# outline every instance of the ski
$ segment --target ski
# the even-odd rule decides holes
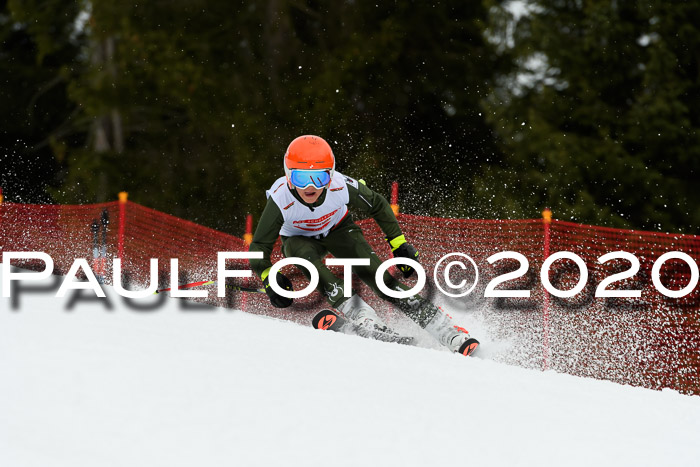
[[[324,309],[315,315],[312,321],[312,326],[317,329],[329,330],[376,340],[384,342],[393,342],[406,345],[413,345],[414,338],[411,336],[403,336],[386,332],[376,329],[367,329],[329,309]]]
[[[473,354],[480,344],[478,340],[473,338],[469,338],[463,343],[457,351],[457,353],[461,354],[465,356],[469,356]]]

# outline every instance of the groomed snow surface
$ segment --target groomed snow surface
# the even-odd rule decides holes
[[[429,466],[610,466],[700,466],[700,397],[631,387],[556,373],[527,370],[476,357],[467,358],[439,350],[382,343],[224,309],[198,306],[171,297],[150,309],[137,310],[105,285],[106,299],[96,299],[90,291],[69,292],[65,298],[54,298],[60,277],[38,283],[23,281],[11,298],[0,298],[0,467],[201,466],[330,466],[334,465]]]

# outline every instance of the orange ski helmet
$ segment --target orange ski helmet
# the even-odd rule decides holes
[[[323,138],[312,135],[303,135],[293,140],[288,147],[284,157],[285,174],[290,188],[294,187],[303,188],[312,184],[318,188],[327,187],[333,176],[335,168],[335,159],[331,147]],[[316,176],[324,172],[328,174],[320,178]],[[318,180],[325,182],[320,186]]]

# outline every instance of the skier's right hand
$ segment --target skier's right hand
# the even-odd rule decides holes
[[[273,306],[280,308],[284,308],[288,307],[292,304],[293,300],[292,298],[283,297],[274,291],[270,285],[269,280],[269,268],[263,272],[262,276],[264,288]],[[277,285],[284,290],[292,291],[293,289],[291,281],[284,275],[278,272],[276,275]]]

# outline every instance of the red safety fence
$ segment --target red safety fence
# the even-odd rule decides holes
[[[668,251],[688,254],[692,263],[700,263],[700,238],[696,236],[612,229],[554,220],[486,220],[437,218],[398,214],[399,222],[408,240],[418,248],[428,279],[424,292],[482,341],[482,350],[487,358],[531,368],[547,369],[658,389],[671,388],[689,393],[700,394],[700,291],[693,279],[692,265],[682,259],[658,260]],[[111,284],[113,258],[122,257],[124,282],[134,288],[148,285],[150,257],[159,259],[159,287],[169,287],[170,258],[179,259],[179,283],[216,279],[218,252],[247,250],[247,241],[125,200],[118,202],[78,206],[0,204],[0,251],[42,251],[53,257],[55,274],[66,274],[76,258],[86,258],[98,275]],[[264,294],[235,292],[218,299],[216,285],[208,286],[208,303],[308,324],[314,311],[327,305],[318,292],[296,301],[292,308],[280,310],[271,306]],[[540,275],[546,256],[568,251],[580,256],[589,275],[583,290],[571,297],[559,297],[545,291]],[[435,288],[432,275],[439,260],[450,252],[470,256],[478,270],[478,282],[473,268],[451,267],[451,283],[477,284],[469,295],[451,299]],[[604,279],[630,269],[631,262],[619,258],[600,263],[600,256],[626,250],[639,260],[639,272],[609,285],[608,289],[640,290],[639,298],[598,297],[595,293]],[[573,260],[561,259],[553,262],[544,275],[555,290],[567,291],[578,285],[580,270]],[[371,245],[383,260],[392,256],[381,231],[372,219],[358,221]],[[386,303],[373,296],[365,285],[355,284],[359,292],[391,322],[406,320]],[[494,290],[529,291],[529,297],[485,297],[486,286],[501,282]],[[515,258],[488,261],[493,254],[510,251],[519,253],[528,261],[526,266]],[[294,266],[283,269],[292,276],[297,290],[308,283]],[[684,297],[672,298],[661,293],[658,284],[672,291],[694,286]],[[261,286],[257,278],[228,280],[229,285]],[[33,260],[12,264],[32,269],[43,269],[43,263]],[[228,261],[228,269],[248,269],[246,260]],[[444,260],[438,268],[438,281],[444,286]],[[524,266],[509,279],[503,276]],[[281,257],[278,243],[273,260]]]

